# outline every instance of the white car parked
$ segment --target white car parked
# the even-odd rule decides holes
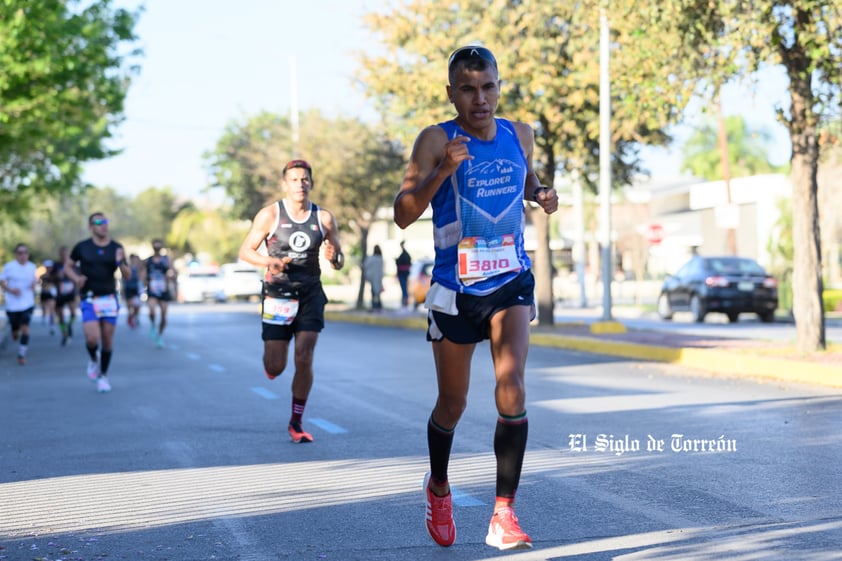
[[[179,274],[177,282],[178,288],[178,301],[186,303],[196,303],[208,301],[222,302],[226,300],[223,284],[223,277],[218,267],[196,266],[191,266]]]
[[[227,300],[247,300],[258,301],[262,293],[263,281],[260,269],[249,264],[243,263],[228,263],[221,266],[223,288],[224,294]]]

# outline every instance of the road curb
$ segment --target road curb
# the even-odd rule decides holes
[[[675,364],[715,374],[757,378],[842,388],[842,367],[780,358],[771,358],[745,354],[734,350],[686,348],[679,348],[612,340],[607,338],[570,336],[534,332],[530,333],[530,344],[534,345],[657,362]],[[427,325],[426,317],[394,317],[380,314],[328,311],[326,315],[326,320],[364,324],[419,329],[425,329]]]
[[[770,358],[748,355],[732,350],[713,349],[679,348],[624,342],[595,338],[561,336],[541,333],[531,333],[530,343],[543,346],[629,358],[669,363],[717,374],[760,378],[833,387],[842,387],[842,369],[838,367],[788,359]]]

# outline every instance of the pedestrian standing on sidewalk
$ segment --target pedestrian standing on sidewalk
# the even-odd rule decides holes
[[[412,259],[405,247],[405,242],[401,240],[400,244],[401,252],[396,260],[397,277],[401,291],[401,310],[409,310],[409,302],[408,281],[412,263]]]
[[[371,297],[372,311],[379,312],[382,310],[382,299],[383,285],[384,267],[382,251],[379,245],[375,245],[371,256],[366,257],[363,263],[363,268],[364,276],[369,284]]]
[[[286,369],[290,340],[295,339],[292,387],[292,413],[288,426],[289,436],[294,443],[313,442],[313,436],[302,429],[302,418],[313,381],[313,358],[318,337],[324,326],[324,313],[327,299],[321,283],[320,246],[325,245],[324,256],[335,270],[342,269],[344,262],[336,221],[331,213],[312,202],[309,197],[314,185],[311,166],[301,159],[288,162],[283,169],[281,180],[284,197],[257,212],[250,229],[239,250],[239,259],[254,265],[267,268],[262,299],[262,338],[264,342],[263,362],[266,376],[272,381]],[[268,255],[258,252],[258,248],[265,243]]]
[[[473,353],[478,342],[489,339],[494,368],[497,417],[493,446],[497,462],[496,499],[485,543],[502,550],[532,548],[532,541],[520,526],[513,509],[526,446],[528,429],[525,388],[525,366],[529,342],[529,323],[535,315],[534,280],[523,240],[525,216],[524,201],[534,202],[547,214],[557,211],[558,199],[555,190],[541,185],[533,167],[534,133],[529,125],[495,117],[501,85],[495,56],[487,49],[476,45],[459,48],[449,57],[447,95],[457,114],[454,119],[424,128],[416,140],[404,178],[394,204],[395,223],[402,229],[413,223],[432,204],[435,259],[430,290],[427,295],[428,320],[427,341],[431,341],[438,382],[438,397],[427,424],[430,471],[424,480],[427,531],[438,545],[449,546],[456,540],[448,468],[454,431],[466,406]]]
[[[127,262],[123,246],[110,238],[109,221],[102,212],[96,212],[90,215],[88,223],[91,237],[76,244],[71,251],[65,263],[65,273],[79,286],[81,299],[80,306],[88,358],[87,377],[97,383],[97,390],[101,393],[111,392],[111,387],[107,374],[113,354],[113,340],[120,308],[115,273],[118,267],[124,280],[130,279],[131,271]]]
[[[6,312],[11,329],[13,341],[19,341],[17,360],[20,365],[25,365],[30,336],[30,324],[35,305],[35,290],[38,280],[37,267],[29,258],[28,246],[20,242],[15,248],[15,259],[5,264],[0,275],[0,287],[5,291],[6,307]]]

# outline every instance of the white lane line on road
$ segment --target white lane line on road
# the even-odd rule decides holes
[[[457,506],[462,507],[468,507],[485,506],[486,503],[459,489],[451,486],[452,503]]]
[[[345,434],[349,431],[342,427],[320,418],[310,418],[309,422],[315,425],[329,433],[334,434]]]
[[[201,358],[199,354],[190,352],[186,353],[187,358],[191,360],[198,360]]]
[[[225,371],[225,367],[221,365],[217,364],[209,364],[208,367],[212,370],[216,372],[223,372]]]
[[[251,390],[252,391],[263,398],[271,400],[278,399],[279,397],[278,395],[267,389],[262,387],[252,387]]]

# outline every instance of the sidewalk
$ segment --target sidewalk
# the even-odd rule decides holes
[[[530,344],[535,345],[642,360],[675,364],[712,374],[828,386],[842,388],[842,348],[835,344],[831,350],[802,358],[793,350],[775,342],[717,337],[702,337],[661,330],[644,330],[628,328],[623,324],[623,318],[639,316],[639,310],[619,307],[613,315],[615,322],[601,322],[595,309],[580,311],[581,320],[567,321],[550,326],[532,325]],[[354,309],[348,305],[331,304],[326,314],[328,321],[341,321],[424,330],[426,326],[426,312],[422,307],[415,311],[400,311],[394,308],[387,308],[378,313]]]

